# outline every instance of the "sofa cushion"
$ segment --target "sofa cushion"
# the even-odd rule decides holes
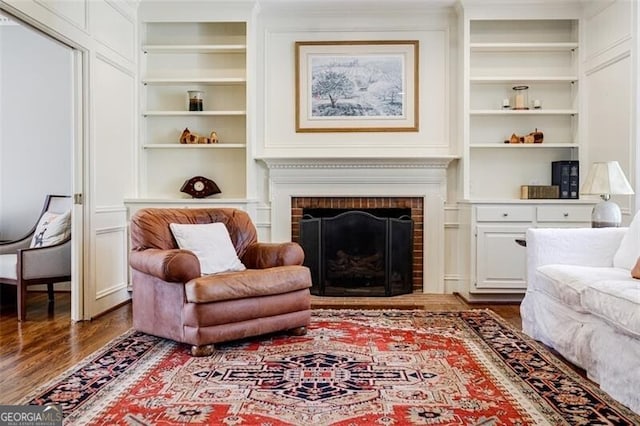
[[[310,273],[308,267],[294,265],[261,269],[249,269],[244,271],[223,273],[205,276],[191,280],[185,284],[187,302],[194,303],[208,303],[221,301],[280,294],[311,287]]]
[[[238,257],[229,235],[227,228],[223,223],[191,224],[185,224],[171,223],[169,226],[180,249],[189,250],[193,252],[199,260],[202,274],[212,274],[231,271],[241,271],[246,269]]]
[[[539,291],[557,300],[571,308],[579,312],[589,312],[582,305],[581,298],[581,294],[586,288],[595,283],[607,280],[622,280],[629,279],[629,271],[621,268],[601,267],[593,267],[570,265],[549,264],[538,267],[537,274],[537,280],[535,280],[535,290]]]
[[[594,283],[584,289],[582,293],[582,303],[584,308],[608,322],[618,329],[624,330],[628,333],[640,337],[640,282],[628,277],[623,280],[607,280]]]
[[[619,268],[624,268],[628,270],[632,269],[637,260],[640,255],[640,210],[635,216],[625,234],[613,258],[613,266]]]

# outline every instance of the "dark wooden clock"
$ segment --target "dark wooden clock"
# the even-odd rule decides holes
[[[215,182],[205,177],[199,176],[195,176],[185,181],[180,190],[180,191],[190,195],[194,198],[204,198],[212,195],[221,193],[221,191]]]

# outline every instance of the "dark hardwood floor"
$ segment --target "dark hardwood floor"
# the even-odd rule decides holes
[[[56,293],[54,309],[49,312],[46,293],[30,293],[27,303],[27,321],[21,323],[17,321],[15,302],[3,291],[0,308],[0,404],[16,404],[21,402],[38,387],[54,378],[132,327],[131,304],[123,305],[91,321],[72,322],[70,318],[70,293]],[[436,310],[457,310],[481,308],[490,308],[517,328],[522,328],[518,304],[493,305],[477,304],[470,305],[454,295],[428,295],[416,293],[411,295],[396,296],[391,298],[350,298],[312,297],[312,308],[413,309]]]

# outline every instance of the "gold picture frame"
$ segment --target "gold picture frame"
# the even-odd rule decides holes
[[[295,43],[296,132],[418,132],[419,125],[419,40],[384,40],[380,41],[299,41]]]

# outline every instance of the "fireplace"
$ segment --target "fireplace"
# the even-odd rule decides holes
[[[292,196],[291,201],[291,239],[301,244],[301,223],[304,214],[310,214],[317,218],[326,217],[328,212],[333,212],[330,216],[354,210],[397,219],[403,216],[409,217],[412,223],[411,234],[412,246],[408,256],[411,263],[411,292],[423,291],[424,263],[424,243],[423,238],[424,230],[424,199],[419,197],[300,197]],[[314,256],[305,249],[305,257]],[[319,283],[314,278],[314,284]]]
[[[308,207],[361,208],[398,207],[411,207],[411,217],[414,223],[413,238],[413,291],[439,294],[447,291],[447,278],[445,274],[447,220],[446,213],[448,166],[456,157],[448,155],[428,155],[416,154],[409,157],[377,158],[372,157],[326,158],[311,155],[303,158],[292,156],[288,149],[270,153],[275,156],[259,158],[268,169],[269,207],[257,209],[259,231],[264,232],[263,240],[278,241],[299,241],[299,223],[302,218],[302,209]]]
[[[328,296],[392,296],[412,292],[412,266],[413,222],[410,217],[411,209],[401,208],[359,209],[305,208],[300,223],[300,236],[299,241],[305,252],[305,265],[310,268],[313,284],[311,291],[315,295]]]

